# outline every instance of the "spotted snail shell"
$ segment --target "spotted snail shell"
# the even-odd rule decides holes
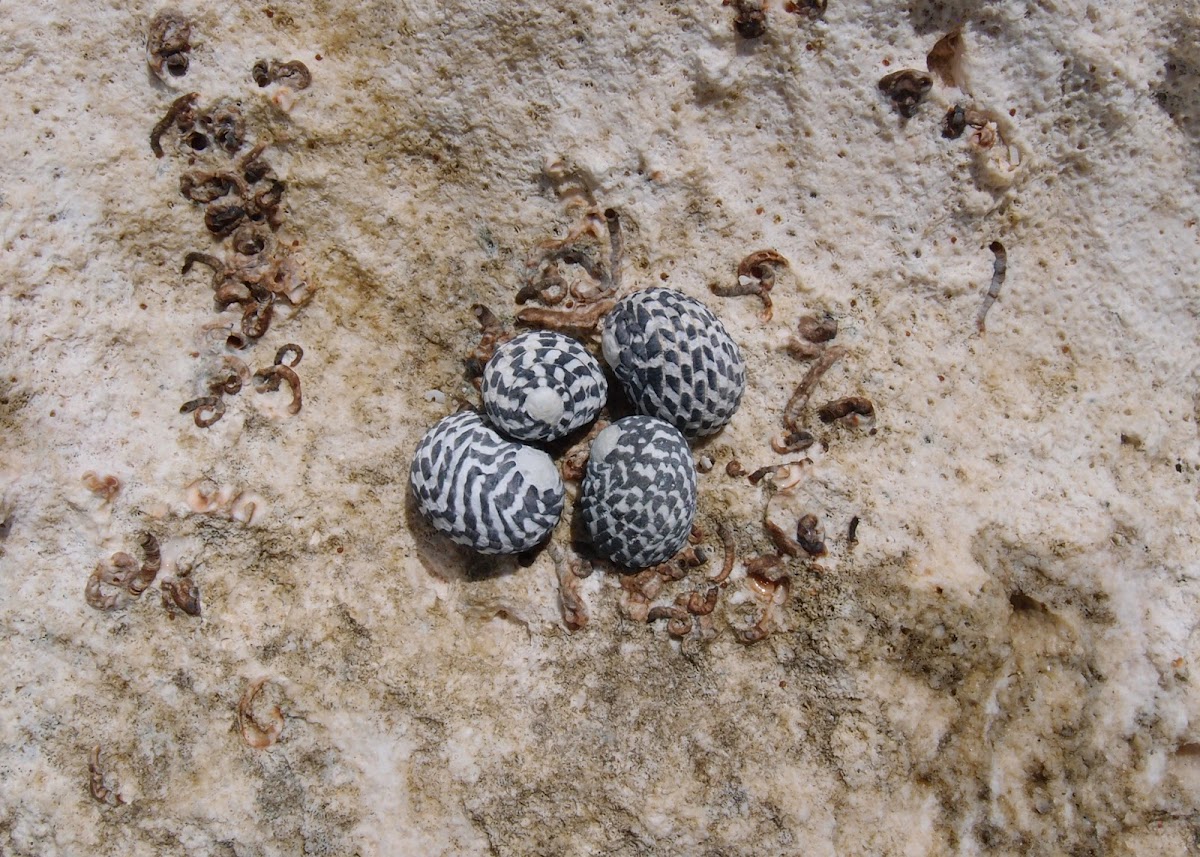
[[[534,448],[505,440],[476,413],[466,411],[444,418],[426,433],[416,450],[410,470],[410,486],[421,512],[431,525],[456,543],[486,554],[512,554],[531,549],[546,539],[558,522],[565,502],[565,487],[553,462],[547,454]]]
[[[686,439],[676,428],[653,416],[626,417],[604,429],[593,441],[582,487],[579,510],[597,553],[629,568],[644,568],[666,561],[686,545],[696,515],[697,495],[694,461]]]
[[[666,420],[691,438],[715,433],[730,421],[739,404],[746,385],[745,367],[738,347],[719,320],[700,302],[677,291],[653,287],[624,297],[603,320],[602,346],[604,356],[638,412]]]
[[[483,375],[482,393],[485,409],[492,423],[502,432],[515,439],[532,442],[555,440],[594,420],[606,400],[607,382],[600,364],[578,341],[556,331],[534,331],[520,335],[500,346],[486,366]]]

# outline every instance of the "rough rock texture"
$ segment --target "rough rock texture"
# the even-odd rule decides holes
[[[769,0],[764,35],[748,41],[735,31],[736,5],[485,0],[437,3],[193,4],[189,71],[169,89],[147,69],[144,34],[158,6],[48,2],[7,5],[0,40],[0,439],[0,853],[16,855],[131,854],[1181,854],[1200,846],[1200,632],[1198,469],[1200,298],[1200,7],[1195,3],[832,1],[818,20]],[[420,434],[474,393],[462,366],[478,335],[469,306],[479,301],[508,319],[538,244],[574,229],[590,204],[622,213],[625,288],[667,283],[713,305],[747,357],[749,388],[732,424],[696,451],[717,465],[700,477],[700,517],[712,559],[654,597],[669,603],[719,566],[718,522],[730,522],[739,557],[713,613],[680,641],[627,608],[617,576],[603,569],[575,583],[590,620],[573,635],[564,630],[552,557],[496,562],[452,550],[409,508],[406,469]],[[291,415],[287,390],[225,394],[226,415],[206,430],[178,411],[224,366],[224,332],[200,334],[217,316],[205,271],[179,274],[188,251],[224,252],[178,187],[190,157],[173,131],[156,159],[147,139],[173,98],[240,101],[248,136],[286,185],[279,239],[305,269],[313,298],[296,310],[281,302],[268,332],[241,354],[255,372],[286,342],[302,344],[303,409]],[[781,348],[800,316],[830,311],[844,355],[818,383],[802,422],[818,439],[795,478],[751,482],[725,474],[734,456],[749,469],[804,456],[771,452],[784,404],[807,368]],[[134,554],[145,530],[163,543],[161,582],[111,612],[88,607],[83,592],[94,567],[118,550]],[[961,90],[939,79],[907,120],[876,84],[898,68],[923,70],[935,42],[962,26]],[[776,549],[762,526],[789,528],[804,513],[820,517],[829,554],[788,558],[789,589],[747,575],[747,558]],[[714,298],[710,284],[733,284],[739,259],[767,247],[786,257],[768,324],[755,297]],[[309,89],[253,81],[254,62],[299,59],[312,71]],[[871,399],[875,424],[820,423],[815,409],[845,395]],[[161,605],[159,589],[189,568],[203,608],[198,618]],[[982,333],[976,323],[993,270],[993,241],[1007,249],[1007,275]],[[983,117],[955,139],[942,136],[943,116],[959,103]],[[770,634],[752,646],[737,637],[762,617]],[[104,475],[122,484],[105,500]]]

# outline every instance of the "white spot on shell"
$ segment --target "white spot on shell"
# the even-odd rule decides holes
[[[621,352],[620,344],[617,342],[616,335],[611,327],[605,324],[603,328],[601,337],[602,351],[604,357],[609,366],[614,366],[619,365]]]
[[[556,423],[562,416],[564,412],[564,403],[560,394],[548,387],[543,387],[533,390],[525,399],[525,410],[533,419],[546,423]]]
[[[540,491],[546,491],[555,488],[560,482],[560,476],[552,460],[546,453],[531,447],[522,447],[516,456],[516,464],[528,482]]]
[[[589,453],[589,458],[602,463],[614,448],[619,444],[623,431],[619,425],[613,424],[602,430],[593,441]]]

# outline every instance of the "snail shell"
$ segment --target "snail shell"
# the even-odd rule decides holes
[[[491,422],[501,431],[515,439],[533,442],[555,440],[594,420],[607,398],[607,381],[599,362],[575,339],[555,331],[532,331],[516,337],[500,346],[485,367],[482,388],[484,405]]]
[[[695,518],[697,503],[696,475],[691,451],[685,438],[676,428],[655,417],[635,416],[622,419],[600,432],[592,443],[587,469],[581,489],[580,513],[597,553],[627,567],[644,568],[666,561],[686,545]]]
[[[669,422],[690,437],[709,435],[721,429],[734,415],[746,386],[746,372],[740,350],[720,321],[704,304],[677,291],[655,287],[625,296],[603,320],[602,344],[604,356],[637,411]]]
[[[505,440],[476,413],[464,412],[444,418],[426,433],[416,449],[410,471],[410,485],[420,511],[432,526],[456,543],[485,554],[512,554],[529,550],[544,541],[559,521],[565,500],[565,488],[553,461],[541,450]]]

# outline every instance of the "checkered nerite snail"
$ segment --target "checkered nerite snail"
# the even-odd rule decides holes
[[[534,442],[555,440],[594,420],[606,400],[608,388],[607,381],[598,362],[579,342],[564,334],[552,331],[532,331],[520,335],[500,346],[487,364],[483,373],[482,396],[488,417],[499,430],[518,440]]]
[[[652,416],[628,416],[605,428],[593,441],[582,487],[579,510],[597,553],[624,566],[643,569],[666,561],[686,545],[696,515],[697,501],[696,475],[692,454],[685,437],[674,427]]]
[[[464,412],[444,418],[425,434],[416,450],[410,470],[410,484],[421,513],[433,526],[456,543],[486,554],[513,554],[528,550],[543,542],[559,521],[565,501],[565,488],[554,462],[542,450],[505,440],[476,413]]]
[[[593,440],[579,499],[579,516],[598,554],[624,567],[645,568],[667,561],[686,545],[697,511],[697,488],[694,462],[687,438],[713,434],[729,422],[739,405],[747,380],[740,351],[718,319],[701,302],[669,289],[653,288],[621,298],[603,320],[601,350],[639,415],[627,417],[606,428]],[[558,523],[565,501],[564,485],[550,456],[523,443],[558,439],[594,420],[606,400],[607,382],[598,362],[574,339],[555,331],[532,331],[500,345],[484,370],[482,392],[486,416],[465,412],[444,419],[426,434],[417,448],[410,472],[412,490],[423,516],[457,543],[487,554],[524,552],[543,542]]]
[[[624,297],[603,320],[602,345],[604,356],[639,413],[655,416],[672,424],[690,438],[712,434],[728,423],[739,405],[746,383],[745,367],[738,346],[712,312],[700,302],[677,291],[653,287]]]

